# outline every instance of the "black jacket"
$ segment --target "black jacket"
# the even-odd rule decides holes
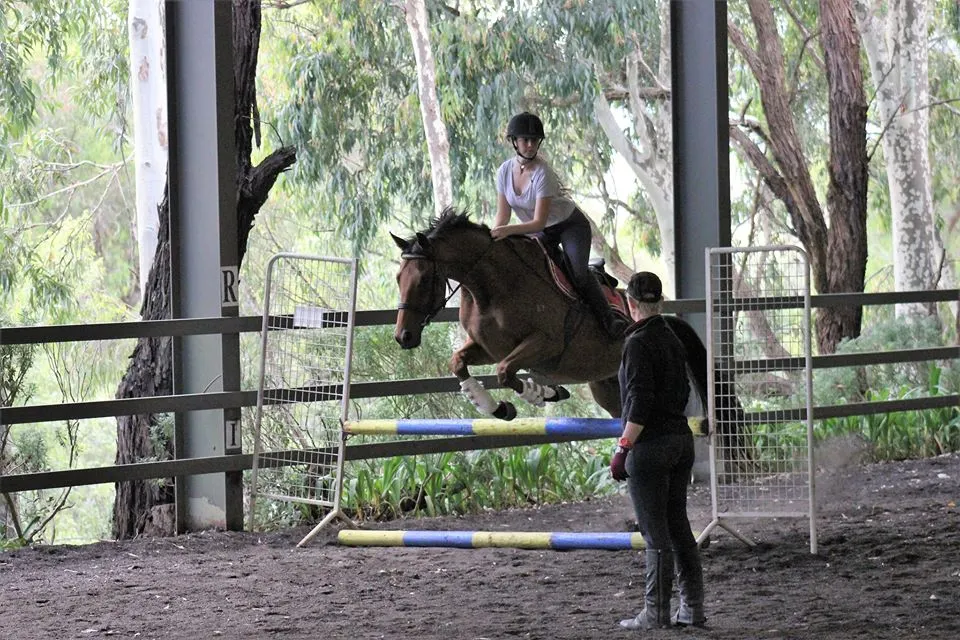
[[[622,420],[624,424],[628,421],[644,425],[644,430],[637,441],[642,441],[667,433],[690,433],[684,413],[690,391],[686,368],[684,347],[661,314],[643,320],[632,326],[625,342],[618,376],[621,390]]]

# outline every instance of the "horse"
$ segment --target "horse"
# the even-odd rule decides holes
[[[496,364],[496,376],[500,386],[512,388],[521,398],[539,406],[570,397],[562,384],[587,383],[596,403],[614,418],[621,416],[620,390],[617,376],[624,338],[609,338],[588,306],[567,292],[552,275],[554,269],[538,242],[525,236],[512,236],[498,242],[491,237],[489,226],[472,222],[467,214],[446,208],[427,229],[406,240],[390,233],[402,256],[397,280],[400,296],[394,338],[403,350],[419,347],[423,329],[454,294],[447,295],[448,281],[456,281],[461,291],[459,321],[468,336],[461,347],[453,353],[448,367],[460,382],[461,389],[480,412],[507,421],[517,416],[515,406],[508,402],[496,402],[468,370],[471,365]],[[679,317],[663,316],[686,348],[692,391],[706,408],[706,349],[693,328]],[[543,386],[531,378],[523,380],[516,375],[522,369],[550,380]],[[615,295],[625,302],[622,290]]]

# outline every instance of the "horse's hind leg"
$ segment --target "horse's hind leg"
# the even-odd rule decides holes
[[[461,389],[476,408],[481,412],[505,420],[512,420],[516,415],[516,409],[512,404],[501,401],[497,402],[483,386],[480,382],[470,375],[468,365],[492,364],[495,360],[487,351],[468,337],[465,341],[463,346],[452,355],[449,365],[450,371],[459,379]]]
[[[595,381],[588,384],[592,395],[595,401],[614,418],[621,418],[621,402],[619,382],[617,375],[603,380]]]

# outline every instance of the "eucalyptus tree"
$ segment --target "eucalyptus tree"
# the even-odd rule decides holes
[[[434,60],[439,113],[447,130],[454,203],[486,212],[492,198],[494,169],[509,151],[504,144],[504,126],[511,114],[524,109],[537,111],[546,122],[549,137],[545,149],[572,187],[599,184],[611,163],[612,148],[596,119],[595,100],[601,94],[616,105],[627,105],[625,62],[643,46],[646,56],[661,49],[656,7],[639,0],[615,3],[567,2],[443,3],[430,0],[426,4]],[[399,5],[361,0],[342,2],[322,0],[287,11],[277,40],[291,58],[284,81],[288,89],[277,93],[271,114],[283,136],[300,146],[301,154],[292,181],[301,194],[318,203],[318,220],[336,227],[361,251],[384,221],[411,227],[422,223],[430,207],[431,173],[423,161],[431,134],[424,129],[417,89],[418,68]],[[627,209],[628,203],[609,198],[608,213]],[[616,138],[634,135],[616,130]]]
[[[449,143],[437,96],[436,75],[436,65],[430,41],[428,17],[424,0],[404,0],[402,7],[410,37],[416,63],[419,92],[419,103],[431,167],[431,181],[433,188],[434,211],[439,215],[445,208],[453,204],[451,179],[449,161]]]
[[[253,223],[280,174],[296,162],[296,151],[290,147],[282,146],[268,153],[257,164],[253,162],[254,147],[261,144],[261,128],[256,97],[256,75],[261,28],[261,4],[259,0],[233,0],[235,103],[234,120],[237,172],[237,196],[238,260],[242,262]],[[131,356],[127,370],[117,389],[116,396],[122,398],[173,394],[171,338],[140,338]],[[156,508],[173,501],[172,483],[132,481],[118,484],[114,510],[113,535],[117,538],[132,537],[142,532]],[[118,417],[116,463],[121,464],[171,456],[173,442],[158,428],[158,417],[151,414]],[[144,296],[142,315],[144,319],[166,319],[171,313],[169,203],[165,195],[159,210],[159,238]]]
[[[729,24],[730,40],[755,80],[760,100],[759,108],[748,101],[737,109],[743,116],[730,130],[732,140],[787,211],[791,233],[802,242],[809,256],[814,286],[821,293],[859,292],[864,290],[867,253],[867,170],[866,127],[867,107],[860,61],[860,38],[853,12],[853,0],[820,0],[817,14],[808,3],[801,14],[787,2],[787,15],[779,20],[769,0],[747,0],[748,17],[735,14]],[[821,308],[817,320],[817,340],[821,353],[832,353],[841,339],[859,336],[862,317],[861,307]],[[804,85],[804,65],[815,65],[826,79],[826,102],[818,102]],[[805,144],[803,134],[811,128],[820,129],[823,116],[828,121],[828,145]],[[826,200],[821,203],[811,159],[816,157],[827,172]],[[803,41],[793,60],[787,58],[782,30]],[[819,40],[820,54],[806,45],[812,40]],[[811,123],[804,121],[817,113]],[[828,157],[820,155],[825,147]]]
[[[129,0],[128,16],[127,20],[130,64],[130,113],[132,124],[135,173],[136,213],[140,295],[143,295],[156,249],[159,230],[159,208],[166,182],[168,145],[163,20],[164,0]]]
[[[945,249],[938,229],[930,154],[930,123],[932,111],[939,107],[946,112],[951,96],[944,96],[942,101],[935,100],[930,87],[930,56],[944,49],[932,40],[934,4],[927,0],[903,0],[899,2],[880,0],[856,0],[856,13],[876,94],[877,126],[883,151],[892,223],[894,285],[897,290],[933,289],[955,280],[951,265],[945,262]],[[929,313],[934,307],[921,305],[900,305],[897,312]],[[946,49],[947,57],[956,59],[958,51],[956,46]]]

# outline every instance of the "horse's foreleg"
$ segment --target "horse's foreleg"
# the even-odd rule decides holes
[[[462,347],[453,353],[449,363],[449,369],[461,382],[470,378],[472,378],[467,367],[471,365],[493,364],[495,360],[488,352],[467,336]]]
[[[494,360],[485,350],[468,337],[462,347],[452,355],[449,365],[450,371],[459,379],[461,390],[478,410],[482,413],[506,420],[512,420],[516,415],[516,409],[508,403],[496,401],[484,387],[481,382],[470,375],[467,365],[493,364]]]
[[[520,380],[516,374],[520,369],[533,367],[536,363],[559,355],[562,345],[558,345],[542,333],[538,332],[529,336],[522,342],[506,357],[498,363],[497,368],[498,381],[503,385],[511,388],[523,399],[537,406],[543,406],[544,402],[551,401],[558,401],[569,397],[569,392],[562,387],[554,385],[542,385],[531,379]]]

